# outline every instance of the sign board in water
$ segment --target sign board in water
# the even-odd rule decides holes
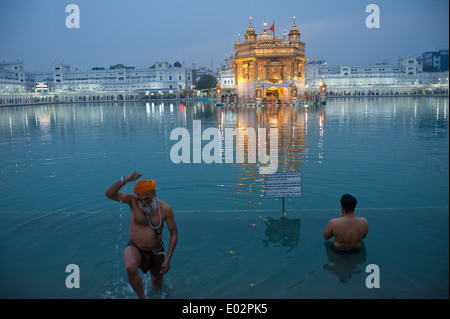
[[[278,173],[267,175],[265,175],[265,197],[301,197],[301,190],[302,172],[288,172],[286,173]]]

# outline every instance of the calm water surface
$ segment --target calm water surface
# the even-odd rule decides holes
[[[332,99],[324,106],[218,108],[211,102],[188,102],[43,105],[0,108],[0,298],[136,298],[126,279],[122,254],[128,240],[129,208],[105,198],[104,192],[111,184],[135,170],[157,181],[158,197],[170,203],[174,210],[179,231],[179,240],[162,291],[153,291],[146,275],[145,283],[148,294],[155,298],[448,298],[449,274],[449,194],[449,100],[444,98],[368,98],[364,99]],[[264,176],[259,173],[260,163],[228,163],[192,163],[193,151],[191,147],[191,163],[173,164],[169,153],[177,141],[169,139],[175,128],[186,128],[193,139],[193,120],[201,120],[201,130],[216,128],[222,138],[226,128],[255,129],[258,141],[269,140],[269,129],[278,129],[278,172],[302,171],[302,197],[286,199],[286,217],[281,214],[281,200],[264,197]],[[357,214],[368,218],[370,229],[361,253],[354,256],[336,255],[321,236],[327,220],[340,214],[339,198],[344,193],[351,193],[358,199]],[[370,264],[378,264],[381,275],[381,288],[367,289],[365,267]],[[67,289],[65,266],[76,263],[80,268],[80,289]],[[134,182],[122,190],[132,192]],[[261,128],[267,128],[267,137],[262,134]],[[169,238],[167,230],[164,234],[167,244]],[[251,142],[244,140],[246,150]]]

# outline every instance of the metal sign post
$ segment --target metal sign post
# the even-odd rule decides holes
[[[300,197],[302,189],[302,172],[288,172],[286,173],[278,173],[267,175],[265,175],[265,197],[273,197],[282,198],[282,212],[285,217],[285,210],[284,197]]]

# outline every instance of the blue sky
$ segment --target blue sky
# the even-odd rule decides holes
[[[262,33],[264,18],[270,26],[275,21],[275,34],[279,35],[292,26],[294,15],[306,46],[306,56],[312,59],[326,59],[329,65],[356,64],[364,65],[386,61],[397,64],[398,57],[419,55],[423,52],[442,48],[449,49],[449,0],[443,0],[339,0],[270,0],[229,0],[225,1],[211,0],[168,0],[164,1],[142,0],[0,0],[0,61],[10,61],[23,60],[26,71],[49,71],[53,63],[70,63],[72,69],[86,70],[96,66],[108,67],[118,63],[143,68],[151,66],[155,61],[180,62],[190,67],[193,62],[198,66],[217,67],[231,52],[240,32],[242,39],[249,24],[250,15],[257,33]],[[380,29],[368,29],[364,23],[368,15],[365,11],[366,5],[377,4],[380,9]],[[68,15],[65,11],[66,6],[72,3],[80,7],[80,29],[67,29],[65,22]]]

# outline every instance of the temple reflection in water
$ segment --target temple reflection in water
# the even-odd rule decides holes
[[[261,107],[243,107],[235,106],[217,109],[217,123],[222,132],[225,127],[232,127],[244,129],[250,128],[254,128],[256,132],[256,139],[269,141],[270,130],[266,130],[266,136],[261,136],[261,132],[260,128],[278,128],[278,172],[301,171],[308,149],[306,138],[308,133],[308,121],[313,120],[319,122],[312,126],[319,128],[319,132],[314,133],[318,138],[317,144],[321,146],[325,119],[325,108],[322,104],[317,104],[307,108],[300,106],[293,106],[269,105]],[[258,167],[263,164],[257,163],[251,163],[247,162],[237,165],[236,179],[242,181],[242,188],[236,191],[243,193],[258,193],[263,197],[264,176],[259,173]],[[249,144],[249,138],[243,138],[245,154],[248,154]],[[322,155],[318,153],[318,158]],[[236,137],[236,141],[240,140]]]
[[[311,126],[323,130],[325,118],[325,106],[319,104],[307,107],[301,106],[292,106],[270,105],[259,107],[242,107],[236,106],[217,108],[214,102],[199,101],[182,103],[169,101],[156,103],[152,102],[144,103],[137,102],[129,103],[88,103],[82,104],[26,106],[12,109],[3,107],[0,111],[0,127],[13,139],[26,137],[31,151],[40,153],[41,149],[32,146],[42,144],[48,145],[74,139],[79,134],[93,134],[92,140],[100,143],[104,136],[119,135],[126,139],[133,137],[144,143],[152,143],[153,149],[158,149],[160,153],[170,165],[169,152],[175,142],[169,139],[171,131],[180,126],[192,131],[193,120],[202,120],[202,130],[212,127],[219,129],[223,138],[226,128],[238,128],[245,130],[251,128],[255,131],[257,144],[262,140],[270,141],[271,129],[278,129],[278,172],[302,170],[305,157],[308,153],[307,144],[320,144],[320,136],[316,129],[312,133]],[[235,153],[240,141],[243,145],[245,162],[225,165],[234,168],[235,190],[239,193],[259,194],[263,196],[264,175],[260,175],[260,167],[269,164],[255,163],[248,163],[248,138],[241,139],[236,136],[233,144]],[[76,155],[88,158],[95,156],[106,156],[106,152],[93,152],[97,154],[87,154],[88,150]],[[145,135],[136,137],[137,131],[148,132],[151,127],[152,132],[151,138]],[[309,133],[314,141],[306,141],[309,124]],[[217,168],[218,164],[212,163],[204,167]],[[149,155],[149,160],[154,158],[153,150]],[[210,141],[202,141],[203,147]],[[58,160],[66,158],[63,153]],[[265,151],[269,155],[269,146]]]

